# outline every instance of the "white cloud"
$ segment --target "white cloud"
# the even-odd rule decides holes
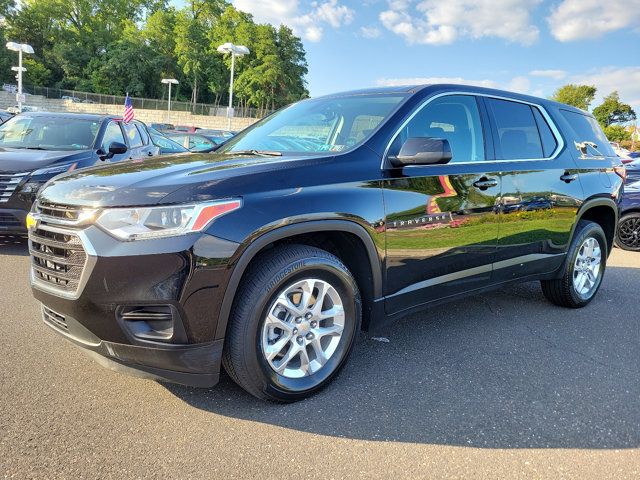
[[[369,39],[373,39],[378,38],[381,36],[381,32],[377,27],[373,26],[364,26],[360,28],[360,35],[365,38]]]
[[[534,72],[548,72],[544,70],[535,70],[529,73],[529,76],[545,77],[550,78],[552,82],[539,85],[532,85],[528,76],[517,76],[505,81],[499,81],[491,79],[469,79],[461,77],[417,77],[395,78],[380,78],[375,83],[380,86],[394,86],[432,84],[459,84],[501,89],[543,97],[549,96],[559,87],[567,83],[594,85],[598,90],[596,98],[591,106],[595,106],[601,103],[603,97],[614,91],[618,91],[622,101],[631,105],[640,114],[640,65],[631,67],[608,67],[570,75],[566,74],[560,78],[554,78],[548,75],[535,75]]]
[[[328,25],[335,28],[350,24],[353,20],[355,14],[353,10],[335,0],[315,1],[311,2],[308,8],[302,8],[299,0],[232,0],[233,5],[240,10],[252,14],[258,23],[269,23],[277,26],[283,24],[291,27],[296,34],[309,41],[316,42],[320,41],[324,33],[323,26]]]
[[[529,72],[529,76],[550,78],[556,80],[561,80],[567,76],[567,72],[563,70],[554,70],[550,69],[548,70],[533,70]]]
[[[562,42],[597,37],[609,32],[629,27],[637,27],[640,23],[640,0],[563,0],[553,8],[550,15],[547,19],[553,36]]]
[[[591,85],[597,86],[597,97],[591,106],[599,105],[603,97],[614,91],[618,91],[620,95],[621,101],[629,104],[635,109],[637,113],[640,113],[640,66],[616,68],[618,67],[608,67],[598,70],[570,76],[568,80],[572,83]]]
[[[530,89],[530,80],[525,76],[519,76],[512,78],[509,82],[503,83],[489,79],[468,79],[461,77],[419,77],[397,78],[382,78],[377,80],[376,84],[380,86],[397,86],[412,85],[435,84],[454,84],[469,85],[490,88],[503,89],[520,93],[528,93]]]
[[[426,44],[439,45],[452,43],[460,37],[469,37],[475,39],[486,37],[497,37],[526,45],[534,43],[538,39],[539,29],[530,22],[531,12],[541,0],[417,0],[388,0],[388,9],[380,13],[379,17],[384,27],[402,37],[410,44]]]
[[[460,77],[410,77],[406,78],[381,78],[376,81],[377,85],[382,86],[400,86],[411,85],[434,84],[458,84],[478,86],[490,88],[498,88],[498,83],[492,80],[485,79],[483,80],[473,80]]]

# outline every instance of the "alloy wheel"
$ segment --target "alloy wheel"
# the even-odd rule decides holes
[[[640,247],[640,217],[635,216],[622,221],[620,223],[618,227],[618,241],[628,248],[636,249]]]
[[[343,302],[337,290],[329,283],[323,280],[310,278],[297,281],[282,290],[268,309],[261,333],[262,354],[272,369],[278,374],[288,378],[301,378],[318,372],[335,353],[343,333],[345,322],[345,315]]]
[[[580,247],[574,264],[573,277],[573,286],[576,292],[583,297],[588,298],[596,289],[598,284],[601,268],[602,254],[600,246],[597,240],[593,237],[589,237],[584,241]]]

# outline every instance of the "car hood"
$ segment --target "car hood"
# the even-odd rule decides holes
[[[164,198],[182,188],[196,184],[214,187],[228,180],[236,180],[241,177],[259,172],[285,168],[293,162],[297,162],[310,158],[301,156],[264,157],[260,156],[207,153],[209,154],[182,154],[156,157],[139,162],[128,162],[84,169],[55,177],[40,191],[38,198],[42,201],[70,205],[99,207],[155,205],[161,203]],[[183,201],[195,201],[190,198]]]
[[[72,162],[86,157],[91,151],[76,151],[78,150],[70,151],[36,150],[10,148],[0,147],[0,172],[29,172],[58,163]]]

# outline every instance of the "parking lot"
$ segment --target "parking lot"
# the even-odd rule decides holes
[[[292,405],[265,404],[246,394],[226,377],[212,390],[198,390],[129,377],[106,370],[48,329],[39,319],[39,307],[28,290],[28,260],[25,242],[16,237],[0,237],[0,406],[0,473],[6,478],[131,478],[151,476],[162,478],[352,478],[364,477],[457,478],[638,478],[640,474],[640,367],[637,287],[640,283],[640,254],[614,250],[601,291],[591,305],[581,310],[564,310],[545,302],[537,283],[521,285],[436,308],[400,321],[374,339],[362,334],[353,357],[339,378],[318,396]]]

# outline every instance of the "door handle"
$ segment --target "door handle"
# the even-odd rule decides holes
[[[577,175],[575,174],[571,174],[567,172],[566,172],[559,178],[566,183],[569,183],[577,179]]]
[[[497,180],[492,178],[482,177],[482,178],[478,180],[473,183],[473,186],[481,190],[486,190],[491,187],[494,187],[498,185],[498,181]]]
[[[149,151],[148,152],[148,156],[153,156],[153,152]]]

